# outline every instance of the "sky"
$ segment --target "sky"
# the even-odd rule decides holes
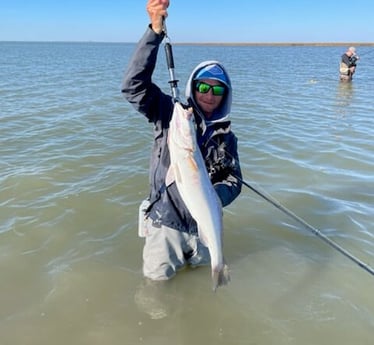
[[[184,43],[189,42],[202,43],[206,42],[245,43],[308,43],[355,42],[374,43],[374,0],[368,0],[236,0],[171,0],[166,23],[170,39],[174,42]],[[106,42],[135,42],[139,40],[149,23],[146,7],[147,0],[64,0],[60,1],[48,0],[0,0],[0,41],[83,41]]]

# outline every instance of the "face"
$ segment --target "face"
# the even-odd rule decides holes
[[[214,110],[218,108],[225,94],[221,95],[215,95],[214,96],[213,91],[210,87],[210,90],[206,93],[202,93],[195,89],[194,94],[195,100],[197,104],[203,112],[206,118],[209,119],[212,115],[214,111]],[[219,85],[223,85],[223,84],[216,80],[210,79],[206,79],[202,80],[198,80],[200,81],[211,86]]]
[[[352,57],[350,56],[354,55],[354,52],[352,50],[348,50],[347,52],[347,56]]]

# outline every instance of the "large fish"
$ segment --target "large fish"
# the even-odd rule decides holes
[[[201,241],[208,249],[210,254],[212,275],[213,290],[215,291],[218,286],[225,285],[230,281],[229,269],[224,260],[223,254],[222,235],[223,228],[222,215],[222,206],[218,196],[209,178],[201,152],[197,144],[195,124],[194,117],[191,109],[186,109],[178,102],[176,102],[174,108],[169,130],[168,143],[170,154],[170,167],[166,179],[166,184],[168,185],[175,180],[179,192],[185,204],[198,226],[198,233]]]

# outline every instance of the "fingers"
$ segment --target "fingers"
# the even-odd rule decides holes
[[[167,9],[169,5],[169,0],[149,0],[147,4],[147,13],[148,11],[149,15],[156,16],[162,16],[166,17],[167,15]]]
[[[146,8],[151,21],[151,25],[153,30],[157,33],[160,34],[163,28],[163,19],[167,17],[167,9],[169,5],[169,0],[148,0],[147,6]]]

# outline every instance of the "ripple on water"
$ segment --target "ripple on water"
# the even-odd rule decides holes
[[[164,322],[151,323],[135,304],[134,297],[141,280],[141,257],[143,241],[137,237],[138,204],[148,194],[148,167],[152,138],[152,125],[123,99],[119,91],[124,63],[129,60],[134,46],[121,44],[65,43],[0,43],[4,48],[0,57],[0,70],[4,78],[0,78],[0,203],[1,335],[10,343],[25,343],[23,335],[40,344],[50,344],[50,339],[58,337],[72,343],[86,339],[131,343],[146,341],[151,334],[169,334],[162,344],[183,342],[228,343],[234,339],[239,343],[253,342],[258,344],[323,343],[329,338],[340,344],[370,344],[374,321],[371,277],[265,200],[245,187],[240,197],[224,211],[224,252],[232,271],[232,284],[211,295],[209,269],[184,270],[169,284],[173,313]],[[178,62],[178,78],[186,80],[193,65],[206,57],[219,56],[230,72],[233,84],[232,126],[238,138],[241,163],[245,180],[259,190],[272,196],[284,206],[364,261],[372,264],[374,259],[373,238],[373,173],[372,79],[368,78],[374,67],[370,64],[359,70],[353,84],[341,84],[336,79],[336,57],[341,55],[341,47],[246,47],[178,46],[174,52]],[[159,65],[153,79],[169,93],[166,67]],[[262,62],[248,69],[248,56]],[[324,56],[323,63],[310,65],[310,60],[319,61]],[[278,67],[292,65],[292,72]]]

